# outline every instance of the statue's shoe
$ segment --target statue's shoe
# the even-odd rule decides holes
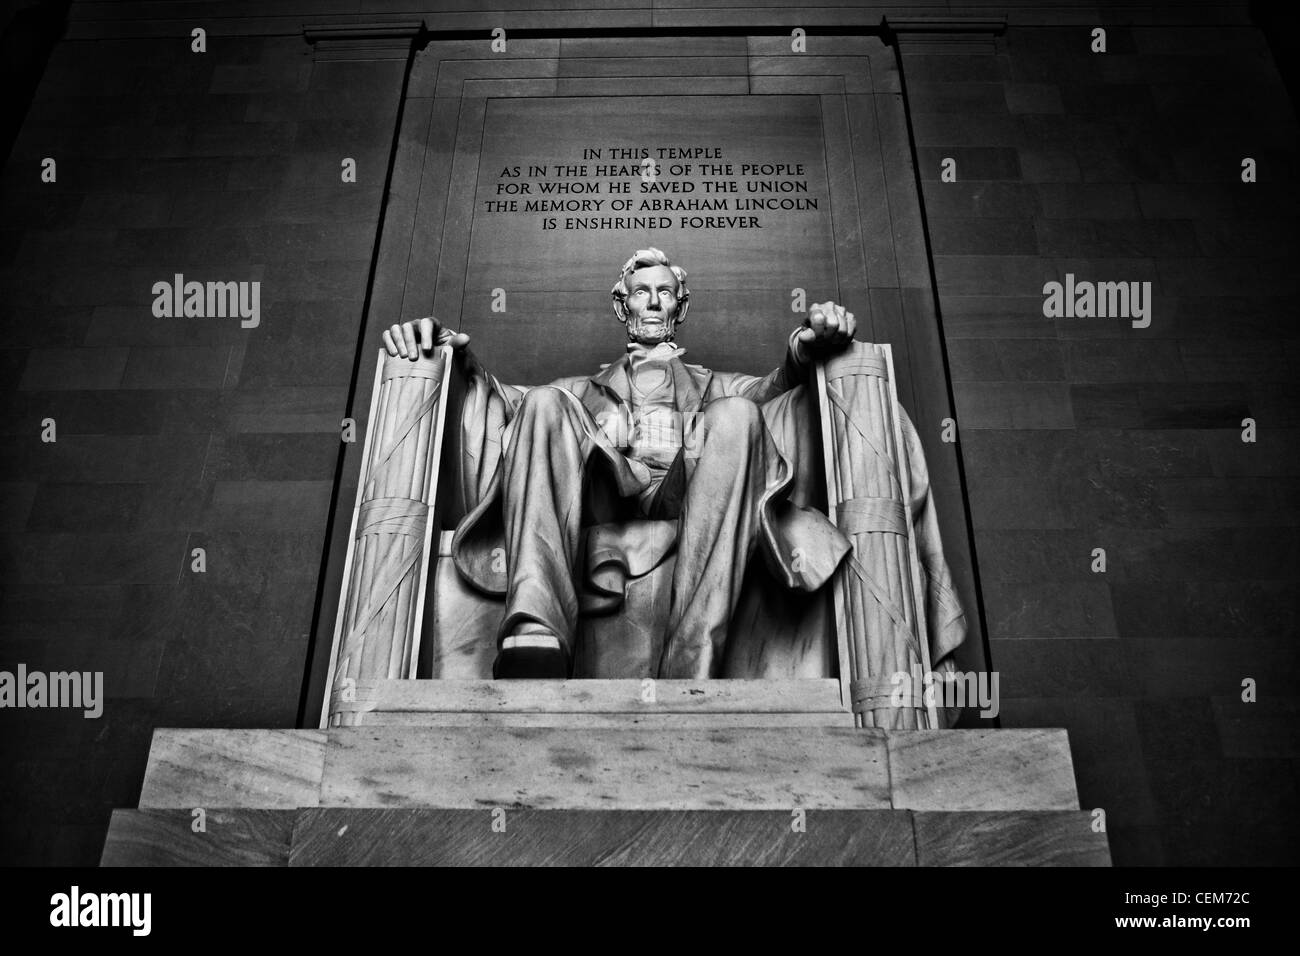
[[[553,632],[539,625],[524,625],[503,640],[493,668],[494,679],[567,679],[569,675],[569,664],[568,655],[564,642]]]

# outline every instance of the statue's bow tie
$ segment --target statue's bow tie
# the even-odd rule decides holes
[[[670,342],[661,342],[650,348],[636,342],[632,342],[627,345],[628,356],[634,366],[648,360],[666,361],[686,353],[686,349],[678,348]]]

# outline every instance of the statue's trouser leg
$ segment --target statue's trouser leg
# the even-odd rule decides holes
[[[761,412],[751,400],[733,397],[716,400],[705,407],[685,448],[689,478],[682,508],[677,560],[673,583],[673,608],[659,674],[664,678],[709,678],[721,673],[727,632],[759,530],[758,507],[766,485],[766,434]]]
[[[503,459],[503,508],[508,561],[508,590],[500,637],[508,636],[516,626],[529,621],[544,625],[562,638],[571,661],[578,619],[578,602],[573,578],[580,542],[585,467],[594,445],[589,433],[596,423],[575,398],[553,387],[534,388],[525,396],[514,420]]]

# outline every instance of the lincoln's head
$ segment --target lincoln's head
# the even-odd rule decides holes
[[[611,290],[614,308],[619,321],[626,325],[629,340],[649,346],[673,340],[676,326],[684,322],[688,308],[690,294],[685,282],[687,273],[683,269],[671,263],[663,252],[653,247],[635,253],[623,266],[618,281]]]

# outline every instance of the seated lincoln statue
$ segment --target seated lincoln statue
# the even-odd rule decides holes
[[[811,442],[805,385],[813,360],[842,352],[854,338],[855,316],[832,301],[811,306],[803,324],[791,333],[781,365],[764,377],[715,371],[684,362],[675,337],[691,305],[686,272],[657,249],[640,250],[625,263],[612,290],[614,311],[626,330],[626,353],[590,377],[563,378],[539,387],[506,386],[486,371],[466,346],[469,339],[431,317],[392,326],[382,337],[389,355],[413,359],[449,343],[467,380],[460,453],[467,512],[457,525],[452,553],[460,575],[484,593],[504,593],[493,677],[565,678],[573,675],[583,576],[601,551],[601,527],[643,526],[636,544],[610,546],[640,553],[666,549],[658,528],[668,527],[676,553],[666,620],[643,674],[665,678],[733,677],[737,667],[728,665],[728,634],[751,560],[761,551],[768,572],[793,593],[820,589],[851,550],[849,540],[811,503],[817,449]],[[906,433],[919,461],[919,448],[909,421]]]

